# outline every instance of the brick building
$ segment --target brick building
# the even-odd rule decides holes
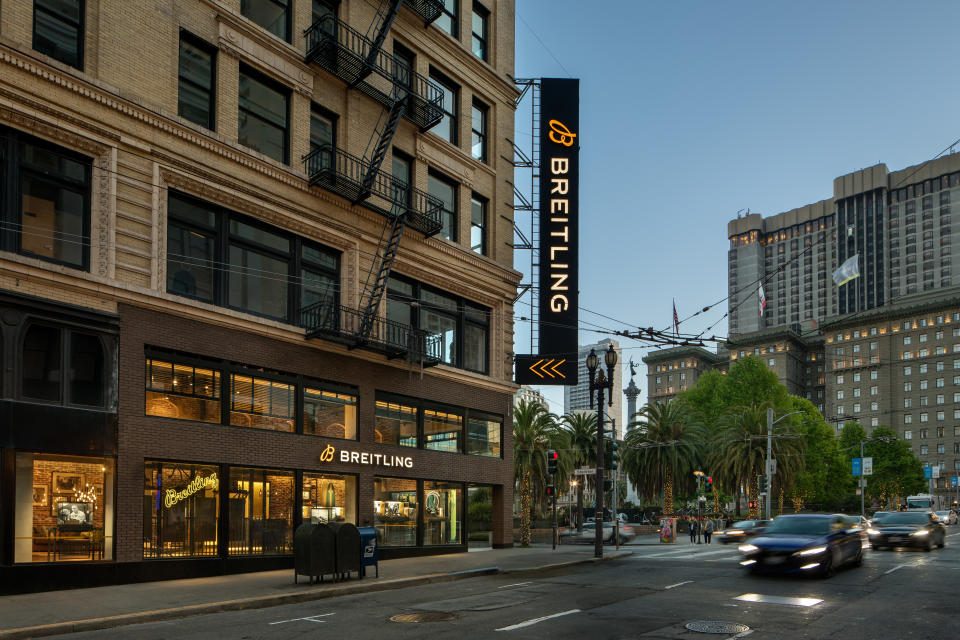
[[[520,276],[512,267],[512,173],[506,149],[513,129],[514,4],[512,0],[417,0],[374,3],[357,0],[11,0],[0,7],[0,355],[3,359],[0,444],[0,585],[20,590],[291,567],[293,530],[303,522],[351,522],[376,529],[382,557],[463,551],[470,532],[490,532],[495,547],[512,544],[512,443],[512,303]],[[492,502],[490,520],[467,518],[471,503]]]

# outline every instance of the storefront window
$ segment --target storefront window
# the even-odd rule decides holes
[[[294,431],[294,385],[267,379],[231,374],[230,379],[231,396],[230,425],[290,432]]]
[[[230,467],[229,513],[229,555],[272,555],[292,553],[292,542],[294,495],[294,479],[293,472]]]
[[[111,560],[114,555],[114,462],[109,458],[77,457],[27,453],[16,453],[14,495],[14,561],[18,563]]]
[[[374,524],[377,534],[378,544],[382,546],[415,546],[417,542],[417,480],[378,477],[374,479]]]
[[[499,418],[487,417],[471,412],[467,424],[467,440],[466,445],[468,454],[492,457],[501,457],[501,444],[502,422]]]
[[[357,476],[344,475],[304,473],[302,494],[303,510],[303,521],[315,524],[319,523],[348,522],[357,524]]]
[[[463,488],[461,484],[453,483],[424,481],[424,546],[462,544]]]
[[[389,402],[377,401],[375,419],[375,439],[376,443],[393,444],[402,446],[417,447],[417,430],[418,412],[417,408]]]
[[[163,462],[146,462],[144,466],[145,474],[143,524],[144,558],[171,558],[217,556],[220,477],[216,466]]]
[[[210,369],[200,368],[157,360],[147,359],[146,367],[145,414],[154,416],[217,423],[221,422],[220,405],[220,372]]]
[[[460,440],[462,429],[463,419],[461,415],[450,412],[424,409],[424,426],[425,448],[431,450],[454,452],[460,452]]]
[[[303,433],[334,438],[357,439],[357,399],[355,395],[306,387],[304,391],[303,426]]]

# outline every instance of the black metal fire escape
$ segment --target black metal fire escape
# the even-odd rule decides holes
[[[373,149],[361,159],[329,145],[319,146],[304,158],[311,185],[320,186],[386,217],[385,228],[386,242],[381,238],[376,259],[364,288],[362,310],[341,306],[334,310],[330,301],[322,300],[301,310],[301,321],[308,331],[308,337],[323,335],[344,340],[353,347],[365,347],[385,352],[391,357],[406,356],[427,364],[436,364],[435,339],[406,325],[378,318],[378,311],[405,227],[409,226],[429,237],[442,230],[441,201],[382,171],[382,167],[401,119],[405,118],[425,131],[442,120],[442,92],[438,86],[382,50],[387,35],[403,3],[423,18],[426,27],[442,13],[441,0],[386,0],[381,4],[370,30],[376,32],[372,40],[331,15],[319,19],[305,32],[307,43],[307,62],[317,65],[382,105],[384,113],[373,132],[367,149]]]

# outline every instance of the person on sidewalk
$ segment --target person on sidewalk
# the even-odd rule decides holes
[[[704,536],[706,545],[711,543],[711,536],[713,532],[713,524],[712,520],[708,519],[704,526]]]
[[[696,535],[698,523],[695,519],[691,519],[689,525],[690,523],[690,532],[689,530],[691,544],[695,543],[696,539]]]

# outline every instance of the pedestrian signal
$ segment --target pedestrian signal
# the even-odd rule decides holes
[[[558,451],[554,450],[547,450],[547,472],[552,475],[557,473],[558,459]]]
[[[757,501],[749,501],[749,507],[750,509],[754,509],[757,508]]]
[[[547,485],[546,488],[546,496],[549,498],[555,498],[556,496],[555,486],[553,485]]]

